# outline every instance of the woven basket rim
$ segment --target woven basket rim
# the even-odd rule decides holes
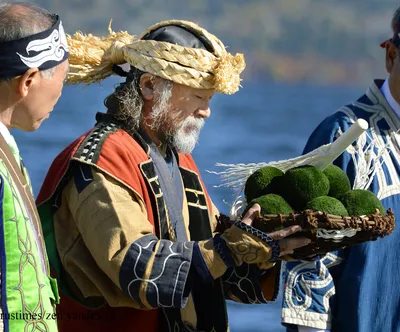
[[[391,208],[386,211],[386,215],[382,215],[377,208],[376,213],[363,216],[342,216],[329,214],[323,211],[311,210],[306,210],[299,212],[295,212],[288,214],[261,214],[254,219],[253,226],[263,231],[267,231],[258,226],[267,225],[276,227],[281,225],[285,227],[293,225],[299,225],[305,230],[328,229],[334,230],[355,229],[365,232],[377,233],[381,236],[389,235],[394,230],[395,222],[395,216]],[[229,219],[229,217],[221,215],[218,221],[220,225],[224,223],[226,227],[232,226],[228,224],[235,222]],[[272,227],[268,231],[273,232]]]

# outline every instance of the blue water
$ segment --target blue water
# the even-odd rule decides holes
[[[216,162],[229,163],[243,163],[279,160],[294,157],[300,154],[309,134],[321,120],[343,104],[355,99],[363,92],[364,87],[320,86],[243,82],[244,89],[232,96],[216,95],[212,102],[211,114],[201,134],[200,141],[194,152],[195,159],[214,203],[223,212],[227,213],[227,206],[223,202],[223,198],[231,202],[232,194],[229,190],[212,187],[220,182],[217,176],[206,172],[206,170],[219,170],[214,166]],[[112,90],[118,80],[110,79],[101,84],[84,88],[78,87],[66,87],[61,98],[50,118],[34,133],[13,132],[31,176],[35,194],[37,194],[50,164],[56,155],[69,143],[82,133],[93,127],[95,112],[104,111],[103,100]],[[231,331],[284,331],[280,325],[280,307],[281,297],[275,303],[264,305],[243,305],[229,302],[228,306]]]

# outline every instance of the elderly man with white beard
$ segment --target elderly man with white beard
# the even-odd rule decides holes
[[[94,128],[67,147],[53,162],[38,198],[38,204],[51,265],[61,290],[61,301],[58,309],[59,331],[228,331],[225,297],[244,303],[264,303],[275,298],[279,284],[279,260],[296,248],[307,244],[309,240],[301,238],[285,238],[301,229],[296,225],[267,235],[251,226],[260,209],[258,205],[253,206],[241,220],[225,231],[215,232],[218,212],[207,193],[195,163],[190,154],[196,144],[201,127],[210,115],[210,101],[215,92],[231,94],[239,89],[241,71],[245,68],[243,54],[231,55],[216,37],[189,21],[163,21],[150,27],[135,41],[125,31],[101,38],[76,34],[69,39],[70,55],[69,83],[90,83],[102,80],[113,72],[127,77],[105,101],[107,113],[97,115],[97,123]],[[129,72],[117,65],[129,63]]]

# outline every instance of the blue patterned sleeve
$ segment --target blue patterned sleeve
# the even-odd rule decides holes
[[[257,264],[248,264],[244,263],[237,267],[228,249],[216,249],[223,244],[218,235],[209,241],[193,242],[174,242],[167,240],[160,240],[154,235],[148,235],[140,238],[131,245],[120,269],[120,283],[122,290],[142,307],[147,308],[167,307],[180,308],[185,306],[191,291],[199,292],[199,287],[203,290],[212,288],[215,280],[222,276],[227,298],[244,303],[266,303],[268,299],[264,297],[262,284],[266,274],[275,272],[258,268]],[[263,240],[267,242],[266,234],[254,229]],[[239,226],[243,223],[238,222],[234,224]],[[253,228],[246,225],[242,227]],[[269,263],[270,267],[275,263]],[[280,277],[277,277],[277,285]],[[209,250],[205,251],[206,246]]]
[[[307,261],[287,262],[283,268],[284,292],[283,296],[282,317],[282,324],[290,328],[298,325],[321,329],[331,329],[331,314],[335,299],[335,278],[340,275],[341,266],[340,264],[343,260],[344,250],[340,250],[328,254],[313,261]],[[339,111],[324,120],[314,131],[310,137],[306,145],[303,154],[307,153],[325,144],[331,143],[351,126],[354,121],[345,113]],[[353,186],[355,176],[355,170],[352,156],[347,152],[345,152],[335,160],[334,164],[345,170]]]
[[[148,235],[139,239],[132,244],[126,255],[120,270],[120,284],[123,291],[143,307],[147,308],[168,307],[181,308],[185,306],[189,295],[190,282],[188,282],[190,269],[192,261],[193,247],[193,242],[174,242],[167,240],[159,240],[155,235]]]

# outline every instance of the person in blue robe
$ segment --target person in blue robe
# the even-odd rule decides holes
[[[395,227],[394,232],[387,237],[327,254],[312,261],[288,262],[283,270],[284,280],[284,288],[282,314],[282,323],[288,331],[311,332],[331,331],[350,332],[391,332],[400,331],[400,227]],[[391,208],[400,221],[400,48],[400,6],[392,18],[393,37],[380,45],[386,49],[386,69],[390,76],[385,80],[376,80],[371,84],[366,93],[353,103],[342,107],[322,122],[311,135],[304,150],[304,154],[322,145],[332,142],[344,132],[359,118],[364,119],[369,123],[369,129],[333,163],[345,170],[353,186],[356,175],[362,173],[363,163],[373,160],[377,170],[368,189],[378,197],[386,209]],[[366,150],[370,151],[364,155],[357,153]]]

